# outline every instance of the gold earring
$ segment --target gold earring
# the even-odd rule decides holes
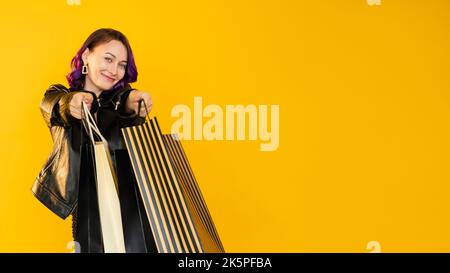
[[[88,74],[87,67],[86,63],[84,66],[83,64],[82,70],[82,74]]]

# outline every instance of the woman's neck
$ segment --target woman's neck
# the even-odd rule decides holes
[[[84,83],[84,88],[83,88],[84,90],[94,92],[97,97],[98,98],[101,94],[104,91],[98,88],[94,85],[89,82],[91,81],[86,80],[85,85]]]

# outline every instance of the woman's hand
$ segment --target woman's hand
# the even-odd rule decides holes
[[[86,92],[76,92],[72,97],[69,104],[69,111],[71,116],[75,118],[80,119],[82,118],[82,109],[81,104],[83,100],[86,104],[89,110],[90,110],[94,99],[92,95]]]
[[[131,91],[128,97],[126,104],[126,111],[128,112],[132,112],[136,113],[138,112],[139,102],[142,98],[146,104],[142,103],[139,115],[140,117],[144,117],[151,111],[153,102],[151,97],[149,93],[144,92],[136,90],[132,90],[134,91]],[[144,109],[146,105],[147,109]]]

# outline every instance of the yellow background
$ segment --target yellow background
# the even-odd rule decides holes
[[[71,220],[62,221],[34,198],[29,189],[51,149],[51,138],[39,111],[39,103],[46,88],[53,83],[67,84],[64,77],[69,71],[70,60],[90,33],[101,27],[117,28],[128,36],[135,54],[139,75],[134,87],[151,93],[154,100],[153,114],[158,117],[164,131],[168,132],[174,119],[169,116],[172,106],[179,104],[193,105],[193,96],[202,96],[204,105],[211,104],[280,104],[280,146],[276,152],[260,152],[258,141],[187,141],[183,143],[227,252],[368,252],[367,242],[378,241],[382,252],[450,252],[450,93],[450,32],[450,0],[382,0],[381,6],[369,6],[365,0],[296,0],[113,1],[81,0],[81,6],[69,6],[65,0],[45,1],[2,1],[0,10],[1,52],[1,71],[0,248],[0,252],[68,252],[66,245],[71,239]]]

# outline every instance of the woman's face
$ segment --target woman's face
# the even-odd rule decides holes
[[[87,64],[87,69],[88,73],[86,78],[85,89],[92,91],[100,91],[109,90],[124,77],[127,65],[127,51],[125,46],[119,41],[115,40],[111,40],[111,41],[97,45],[93,50],[86,49],[82,56],[84,64]]]

